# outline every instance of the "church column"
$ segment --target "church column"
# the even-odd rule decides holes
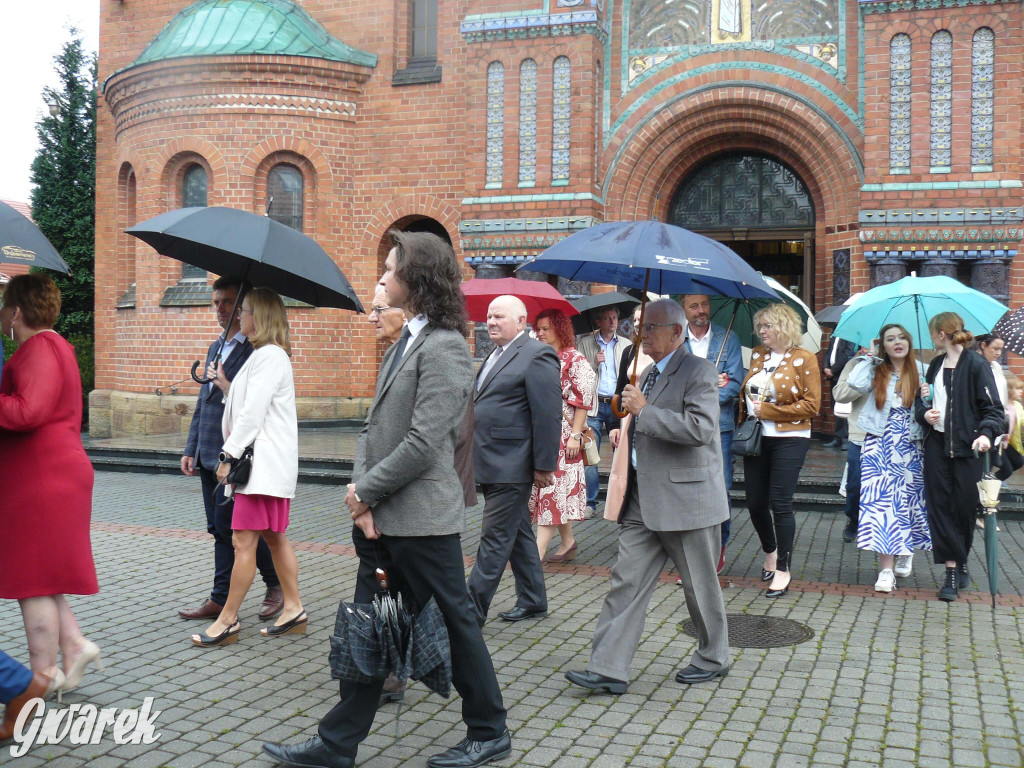
[[[875,260],[869,259],[871,273],[870,278],[870,283],[872,288],[894,282],[907,276],[908,272],[908,267],[906,263],[898,259],[889,257],[882,257]]]
[[[984,293],[1005,304],[1009,305],[1009,260],[1005,258],[985,258],[977,261],[972,265],[970,283],[971,287]]]
[[[957,264],[953,260],[936,258],[937,259],[929,259],[924,261],[918,274],[922,277],[941,276],[947,276],[956,279],[957,275]]]

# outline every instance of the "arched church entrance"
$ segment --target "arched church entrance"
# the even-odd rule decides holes
[[[811,196],[803,180],[789,167],[768,155],[756,153],[730,153],[715,156],[700,165],[685,177],[675,191],[669,210],[669,223],[700,233],[728,245],[757,270],[773,277],[813,307],[815,210]]]

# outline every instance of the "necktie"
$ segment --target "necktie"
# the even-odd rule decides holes
[[[655,385],[659,377],[660,373],[658,366],[654,365],[648,374],[642,387],[642,391],[645,398],[649,396]]]
[[[390,379],[396,368],[404,353],[411,335],[410,329],[406,325],[402,333],[390,365],[387,378]]]
[[[478,378],[478,392],[493,367],[504,351],[501,346],[495,348],[483,367]]]

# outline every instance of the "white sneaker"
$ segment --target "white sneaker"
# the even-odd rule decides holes
[[[878,578],[874,586],[874,591],[879,592],[890,593],[893,589],[895,585],[895,575],[892,569],[884,569],[879,572]]]
[[[896,576],[903,578],[909,577],[912,572],[912,561],[913,555],[903,555],[899,556],[895,556],[895,564],[894,571]]]

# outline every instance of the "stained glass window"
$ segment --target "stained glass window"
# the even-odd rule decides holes
[[[971,128],[971,162],[973,166],[993,166],[994,103],[994,34],[992,29],[984,27],[976,31],[973,38],[972,55],[972,105]]]
[[[911,40],[908,34],[896,34],[890,42],[890,168],[891,172],[906,172],[910,170],[911,122]]]
[[[940,30],[931,37],[931,88],[930,131],[930,164],[933,169],[949,168],[951,164],[952,100],[952,34],[946,30]]]
[[[181,193],[182,207],[207,207],[208,179],[206,169],[198,163],[193,163],[186,168],[182,177],[182,186]],[[183,263],[181,277],[185,278],[206,279],[206,271],[202,269]]]
[[[520,83],[519,138],[520,142],[519,153],[519,185],[533,185],[536,180],[537,101],[537,63],[532,59],[524,59],[520,67]]]
[[[503,178],[504,130],[504,65],[496,60],[488,66],[487,73],[486,161],[486,183],[500,185]]]
[[[571,123],[570,76],[570,60],[563,55],[555,59],[553,67],[553,131],[552,154],[552,181],[569,181]]]
[[[299,231],[303,229],[303,177],[301,171],[294,165],[282,163],[274,166],[270,171],[267,178],[267,190],[268,204],[272,198],[270,206],[269,218]]]

